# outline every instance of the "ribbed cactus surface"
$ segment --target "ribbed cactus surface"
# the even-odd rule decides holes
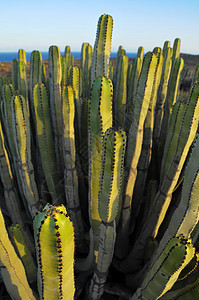
[[[57,45],[49,46],[49,61],[42,61],[41,51],[33,50],[29,64],[26,59],[26,52],[21,48],[12,64],[12,78],[0,77],[0,267],[2,281],[12,299],[87,299],[94,300],[107,299],[111,293],[113,299],[152,300],[197,299],[199,271],[198,263],[199,235],[198,201],[199,183],[199,140],[198,136],[199,104],[198,65],[190,82],[190,90],[185,94],[181,88],[187,71],[180,55],[180,38],[175,39],[173,46],[167,40],[164,45],[146,53],[141,45],[134,60],[129,59],[124,47],[120,45],[115,59],[111,59],[111,47],[113,20],[109,14],[103,14],[98,21],[96,38],[93,48],[88,42],[82,43],[80,64],[76,64],[70,46],[66,44],[63,55]],[[0,286],[0,298],[6,292]]]

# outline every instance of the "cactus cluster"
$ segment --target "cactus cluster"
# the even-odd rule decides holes
[[[54,45],[49,48],[49,72],[47,77],[41,53],[35,50],[31,55],[29,75],[27,71],[26,53],[21,48],[12,65],[12,78],[0,77],[0,176],[1,180],[0,199],[0,277],[12,299],[88,299],[92,300],[105,299],[107,294],[115,295],[115,299],[147,300],[160,299],[196,299],[199,291],[199,269],[198,265],[199,237],[199,203],[198,199],[199,183],[199,139],[198,134],[199,112],[199,97],[198,68],[196,68],[188,98],[184,101],[178,96],[184,62],[180,55],[180,39],[176,38],[172,49],[168,40],[164,44],[163,49],[157,47],[145,54],[142,46],[138,48],[137,56],[131,64],[123,47],[119,47],[115,64],[110,60],[113,20],[111,16],[104,14],[99,19],[94,47],[84,42],[82,46],[80,68],[75,65],[68,45],[62,57],[59,47]]]

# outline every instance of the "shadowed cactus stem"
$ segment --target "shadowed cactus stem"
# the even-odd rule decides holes
[[[14,299],[19,300],[23,299],[32,300],[36,300],[36,299],[28,283],[24,267],[21,261],[18,257],[9,239],[5,225],[4,219],[0,208],[0,249],[1,275],[7,289],[10,295]]]

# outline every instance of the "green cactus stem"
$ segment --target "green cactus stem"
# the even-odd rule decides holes
[[[102,221],[106,223],[109,223],[115,220],[118,212],[119,201],[121,200],[120,196],[121,190],[123,170],[124,158],[126,142],[126,135],[124,131],[120,129],[121,130],[115,131],[111,128],[106,131],[104,137],[103,144],[102,163],[101,167],[100,184],[98,200],[99,204],[98,205],[99,214]]]
[[[11,108],[11,104],[10,106],[11,99],[16,93],[14,88],[12,84],[4,84],[2,93],[3,95],[3,100],[2,98],[3,106],[3,110],[2,115],[3,123],[2,123],[4,128],[5,134],[8,140],[10,137],[10,133],[12,126],[12,121],[10,117],[9,111]],[[12,146],[11,145],[9,141],[8,144],[8,148]],[[12,150],[10,149],[9,149],[10,151]]]
[[[75,120],[75,133],[77,138],[76,140],[77,144],[77,148],[79,148],[80,131],[81,117],[81,107],[80,88],[80,73],[78,67],[74,66],[72,66],[68,68],[68,79],[67,84],[73,87],[74,97],[76,111]]]
[[[0,158],[1,156],[0,165],[0,175],[1,179],[4,189],[4,195],[7,208],[13,224],[20,223],[21,225],[23,224],[22,219],[20,208],[20,203],[18,198],[16,189],[14,185],[13,175],[12,172],[9,158],[8,153],[5,146],[5,141],[1,123],[0,121]]]
[[[21,61],[22,61],[27,65],[26,57],[26,53],[24,49],[19,49],[18,52],[18,60]]]
[[[42,83],[47,87],[48,87],[48,83],[46,73],[46,66],[43,62],[42,64]]]
[[[136,299],[140,293],[141,299],[148,300],[154,299],[158,299],[168,291],[174,284],[177,280],[181,272],[184,268],[192,259],[195,253],[195,249],[191,243],[191,241],[184,238],[185,237],[181,235],[178,237],[171,238],[159,257],[151,264],[150,269],[143,282],[141,286],[131,299],[132,300]]]
[[[197,278],[192,282],[187,282],[187,284],[184,283],[182,287],[180,289],[172,291],[172,290],[165,294],[162,298],[162,300],[180,300],[197,299],[199,291],[199,286],[198,271],[196,274]]]
[[[32,216],[36,213],[40,206],[37,188],[34,177],[34,173],[33,166],[31,160],[31,141],[30,132],[29,115],[27,107],[27,102],[23,96],[14,96],[12,99],[12,126],[15,145],[19,174],[21,178],[22,185],[22,189],[24,193],[27,203],[24,205],[28,205],[28,208]]]
[[[199,83],[199,64],[197,64],[195,68],[195,69],[192,80],[191,86],[195,84],[195,83]]]
[[[111,128],[106,131],[104,136],[103,143],[102,165],[101,167],[100,186],[98,200],[99,214],[102,221],[101,221],[99,229],[99,243],[97,264],[96,265],[89,289],[89,299],[100,299],[104,291],[104,287],[109,267],[112,261],[116,235],[116,225],[115,221],[118,211],[119,201],[121,200],[120,195],[124,160],[124,156],[126,141],[126,136],[124,130],[115,131]]]
[[[75,231],[75,235],[77,247],[80,251],[84,244],[84,226],[80,207],[78,185],[78,178],[76,166],[76,160],[75,141],[74,128],[75,106],[74,94],[73,90],[71,86],[64,86],[62,90],[62,98],[63,104],[62,108],[63,128],[63,146],[65,167],[64,176],[64,181],[67,211],[74,225]]]
[[[176,102],[179,88],[180,76],[184,66],[184,62],[182,58],[177,58],[175,61],[171,71],[171,75],[169,80],[169,84],[168,88],[167,95],[165,102],[164,111],[164,115],[163,117],[161,131],[160,136],[160,140],[163,146],[164,144],[167,132],[169,122],[172,111],[172,108],[175,103]]]
[[[40,51],[36,51],[36,50],[31,53],[30,66],[30,94],[31,102],[33,101],[33,90],[35,85],[42,82],[42,55]],[[31,103],[31,109],[33,108],[33,104]],[[33,111],[30,112],[33,114]]]
[[[66,68],[71,67],[69,66],[74,66],[74,57],[75,56],[71,55],[71,51],[70,46],[66,46],[65,49],[64,55],[66,59]]]
[[[173,46],[173,52],[172,61],[172,65],[174,65],[175,60],[180,57],[180,50],[181,40],[178,38],[177,37],[174,41]]]
[[[173,157],[170,165],[161,185],[160,186],[149,212],[139,237],[137,239],[127,259],[122,264],[122,268],[126,268],[131,270],[132,272],[138,269],[140,265],[146,241],[149,237],[155,238],[157,236],[160,225],[161,225],[171,201],[173,191],[177,183],[183,166],[189,150],[195,138],[198,126],[199,106],[199,85],[195,85],[191,91],[189,99],[186,104],[186,107],[184,111],[183,117],[179,117],[176,122],[180,124],[180,131],[177,125],[174,130],[174,136],[177,129],[178,133],[178,140],[176,145],[176,149],[169,154],[174,156]],[[129,266],[129,261],[134,257],[133,265]]]
[[[71,50],[69,45],[68,45],[66,46],[65,47],[65,56],[67,54],[71,54]]]
[[[81,126],[80,143],[79,155],[82,167],[82,171],[84,175],[85,179],[88,175],[88,134],[88,117],[89,111],[90,99],[86,99],[88,98],[82,100]]]
[[[104,287],[109,267],[111,263],[113,255],[116,236],[116,225],[114,220],[113,222],[109,223],[107,223],[101,222],[100,227],[100,233],[99,252],[98,257],[97,264],[92,277],[89,288],[89,292],[88,299],[93,300],[100,300],[104,292]]]
[[[27,67],[26,54],[25,50],[21,49],[19,49],[18,54],[18,88],[21,94],[26,98],[28,98],[28,89],[27,72]]]
[[[163,55],[165,55],[166,51],[169,51],[166,49],[170,48],[171,45],[170,41],[165,41],[163,47]]]
[[[56,46],[51,46],[49,49],[49,78],[50,100],[50,108],[52,123],[53,134],[55,151],[57,167],[60,177],[63,177],[64,170],[63,169],[64,162],[63,157],[62,134],[62,125],[61,110],[62,106],[61,99],[61,83],[62,75],[61,64],[61,60],[60,49]]]
[[[27,276],[29,282],[31,282],[35,281],[36,277],[36,266],[30,251],[30,245],[28,245],[28,241],[26,239],[22,226],[19,225],[21,224],[17,224],[8,228],[10,238],[16,250],[16,251],[21,259],[25,268]]]
[[[155,120],[154,133],[153,135],[155,143],[157,143],[157,139],[158,141],[159,139],[161,127],[164,111],[164,106],[166,98],[168,88],[168,84],[169,80],[172,62],[172,56],[173,50],[170,48],[166,48],[166,50],[163,49],[164,60],[163,65],[162,75],[160,84],[157,97],[157,101],[155,109]]]
[[[92,60],[93,50],[92,46],[88,43],[84,43],[82,44],[81,57],[81,69],[83,73],[83,77],[82,82],[83,80],[83,86],[82,97],[83,99],[88,98],[90,97],[90,93],[91,77],[91,68]]]
[[[112,60],[110,60],[109,65],[109,77],[113,82],[113,75],[114,73],[113,68],[113,64]]]
[[[99,249],[98,248],[98,243],[99,227],[101,220],[98,210],[98,196],[99,190],[102,154],[103,137],[105,133],[108,128],[112,127],[113,123],[112,112],[112,108],[113,90],[112,83],[109,78],[104,77],[100,77],[95,80],[93,85],[89,113],[89,180],[88,178],[89,186],[89,212],[90,220],[94,235],[96,235],[96,241],[95,250]]]
[[[177,120],[176,128],[174,130],[174,135],[176,135],[176,130],[178,130],[178,125],[177,127],[178,122],[182,122],[181,123],[180,129],[178,133],[178,142],[174,151],[171,151],[171,156],[173,153],[173,159],[171,160],[171,164],[166,173],[165,171],[165,176],[163,180],[160,193],[164,193],[166,186],[169,187],[166,193],[167,195],[171,194],[177,182],[185,160],[187,156],[189,150],[195,138],[198,125],[198,121],[199,99],[199,85],[195,85],[192,90],[188,101],[187,101],[183,116],[183,117],[180,116],[179,120]]]
[[[6,137],[6,146],[9,154],[9,158],[12,166],[12,163],[14,167],[14,171],[13,171],[16,175],[18,186],[21,195],[25,203],[25,200],[23,189],[22,185],[23,186],[18,166],[17,151],[15,146],[15,142],[14,137],[12,125],[12,99],[16,93],[13,86],[9,84],[10,85],[4,85],[4,94],[3,98],[4,108],[4,121],[3,125],[4,129],[4,137]],[[20,223],[19,219],[16,223]],[[11,193],[11,198],[12,196],[12,191]]]
[[[38,144],[40,152],[42,165],[49,193],[51,194],[53,204],[60,204],[63,200],[63,193],[62,188],[60,184],[60,178],[58,174],[54,150],[54,145],[52,133],[52,128],[51,124],[49,102],[48,95],[46,87],[42,83],[35,85],[33,92],[34,105],[34,109],[36,118],[36,129]]]
[[[22,96],[23,95],[27,100],[28,96],[28,85],[27,78],[26,65],[24,61],[19,61],[18,64],[18,88]]]
[[[173,214],[168,226],[160,243],[159,247],[160,251],[164,246],[168,240],[170,236],[177,236],[183,234],[186,238],[190,238],[192,232],[197,224],[199,220],[198,211],[198,184],[199,180],[198,159],[199,139],[198,137],[195,143],[193,149],[185,170],[182,191],[180,203]]]
[[[138,48],[137,55],[136,57],[141,59],[141,63],[143,60],[144,48],[141,46]]]
[[[122,55],[126,55],[126,51],[124,49],[122,45],[120,46],[119,47],[117,52],[117,56],[116,59],[114,72],[113,77],[113,84],[115,87],[115,84],[118,72],[118,66],[119,60]]]
[[[111,16],[105,14],[100,17],[98,22],[96,38],[93,52],[93,56],[91,70],[91,86],[97,77],[101,76],[108,76],[110,55],[111,49],[111,42],[112,34],[113,20]]]
[[[125,183],[124,189],[125,197],[121,214],[121,233],[119,237],[119,234],[117,242],[120,241],[123,246],[117,247],[124,253],[116,254],[119,255],[125,256],[128,251],[128,240],[129,228],[131,205],[133,192],[137,173],[137,166],[142,147],[143,137],[144,122],[146,117],[149,105],[150,96],[153,90],[153,85],[155,77],[156,67],[158,62],[157,57],[154,53],[148,52],[145,56],[142,69],[138,83],[135,101],[135,106],[132,124],[129,131],[129,135],[127,145],[125,166],[126,170],[126,174]]]
[[[4,283],[8,292],[13,299],[19,300],[23,299],[32,300],[36,300],[36,299],[28,283],[24,267],[21,261],[18,257],[11,243],[6,230],[5,223],[2,212],[0,208],[0,261],[1,275]]]
[[[18,90],[18,59],[13,59],[12,64],[12,73],[13,83],[15,90]]]
[[[182,102],[178,101],[174,104],[169,127],[169,129],[167,137],[164,148],[164,152],[162,158],[160,178],[161,185],[167,173],[173,159],[173,156],[175,152],[178,141],[179,132],[183,118],[186,107],[186,104]]]
[[[117,72],[117,76],[115,80],[113,101],[114,105],[114,126],[117,128],[124,128],[125,116],[126,105],[127,91],[127,79],[128,61],[128,57],[125,55],[121,55],[119,59],[117,68],[118,68]]]
[[[61,63],[62,75],[61,86],[63,86],[67,84],[67,76],[68,78],[67,73],[67,69],[66,58],[65,56],[61,56]]]
[[[34,233],[38,266],[37,276],[38,280],[37,282],[40,299],[73,299],[75,290],[74,285],[74,231],[72,223],[67,215],[64,205],[55,207],[50,205],[46,205],[42,212],[37,213],[33,221]]]
[[[132,213],[131,215],[134,222],[138,212],[141,204],[143,200],[143,191],[144,191],[147,178],[148,171],[151,159],[152,152],[152,148],[153,142],[152,144],[154,125],[154,111],[157,99],[157,93],[159,86],[162,72],[163,60],[162,50],[158,47],[155,51],[158,59],[158,63],[156,67],[155,75],[155,79],[153,83],[153,89],[151,93],[149,106],[147,114],[144,125],[143,141],[141,154],[139,160],[137,171],[137,176],[136,180],[134,193],[132,207]]]
[[[127,97],[126,110],[125,125],[125,129],[128,133],[132,122],[133,115],[134,105],[135,98],[137,85],[141,70],[142,66],[142,61],[140,57],[133,59],[132,69],[129,79],[127,87]]]

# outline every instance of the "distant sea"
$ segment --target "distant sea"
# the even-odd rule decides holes
[[[0,52],[0,62],[11,62],[13,59],[18,58],[18,52]],[[71,52],[71,53],[74,57],[74,59],[80,59],[81,57],[81,52]],[[129,58],[135,58],[137,54],[138,53],[134,53],[128,52],[126,53]],[[43,60],[47,60],[48,58],[48,52],[41,52],[42,54],[42,58]],[[28,62],[30,60],[31,52],[26,52],[26,57]],[[112,58],[116,57],[117,53],[118,52],[112,52],[111,54],[111,58]],[[61,55],[64,55],[64,53],[61,53]]]

